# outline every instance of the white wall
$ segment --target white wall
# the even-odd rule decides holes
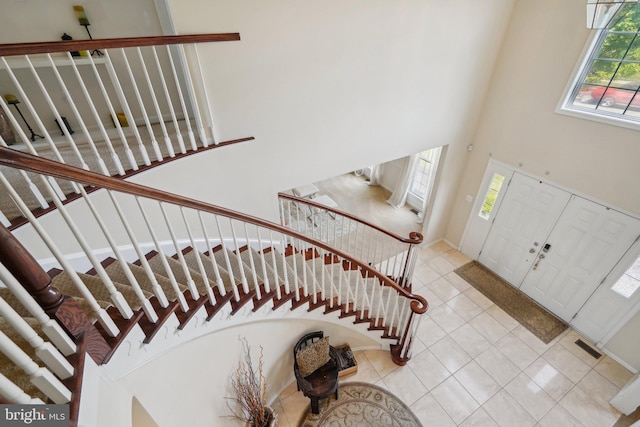
[[[516,4],[490,86],[477,131],[473,141],[475,148],[470,154],[455,202],[446,236],[449,241],[459,244],[472,204],[464,201],[465,195],[475,196],[490,157],[521,169],[531,174],[544,177],[555,183],[632,213],[640,215],[640,187],[634,184],[640,181],[638,132],[631,130],[557,114],[554,110],[591,33],[585,27],[585,2],[581,0],[518,0]],[[637,340],[619,340],[614,338],[616,355],[639,370]],[[624,329],[627,337],[640,331],[640,317],[636,316]]]
[[[199,47],[207,88],[212,96],[215,120],[222,140],[254,135],[257,139],[246,148],[233,148],[211,156],[208,170],[185,176],[172,169],[172,187],[184,188],[186,180],[206,184],[209,200],[230,202],[229,207],[247,209],[255,215],[276,219],[276,194],[279,190],[341,174],[360,167],[402,157],[435,146],[452,145],[445,167],[444,191],[438,193],[437,208],[428,232],[434,236],[443,235],[452,193],[467,157],[466,150],[510,12],[512,0],[461,1],[449,2],[412,0],[399,3],[388,0],[310,1],[279,0],[268,2],[253,2],[245,0],[179,0],[171,3],[178,33],[238,31],[243,39],[238,43],[219,43]],[[151,184],[157,177],[149,175],[143,179]]]

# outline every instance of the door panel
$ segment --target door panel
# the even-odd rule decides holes
[[[517,286],[521,283],[529,269],[536,260],[536,255],[545,239],[570,198],[569,193],[552,186],[515,172],[510,183],[479,257],[479,261],[511,284]]]
[[[637,311],[640,304],[640,247],[640,242],[636,241],[632,247],[616,266],[603,284],[599,286],[594,293],[580,310],[571,325],[595,343],[604,344],[617,330],[616,326],[620,325]],[[620,284],[622,289],[616,289]]]
[[[551,246],[545,252],[544,245],[533,267],[522,283],[521,290],[537,301],[563,320],[570,321],[632,244],[640,232],[640,221],[616,211],[574,195],[545,243]]]

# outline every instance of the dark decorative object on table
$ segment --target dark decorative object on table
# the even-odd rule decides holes
[[[338,400],[338,378],[339,370],[343,362],[342,358],[334,347],[329,345],[328,337],[324,337],[322,330],[304,335],[296,344],[293,349],[294,361],[294,374],[296,379],[298,390],[311,400],[311,413],[320,414],[319,401],[334,394]]]
[[[74,5],[73,8],[77,18],[81,26],[85,27],[85,28],[90,39],[93,40],[93,39],[88,27],[89,27],[90,23],[84,10],[83,6],[78,5]],[[102,56],[103,54],[100,50],[97,49],[91,52],[91,56],[92,55]]]
[[[67,130],[70,135],[74,133],[74,131],[71,127],[66,117],[61,117],[61,119]],[[61,135],[64,135],[64,132],[60,124],[56,118],[55,120],[54,120],[59,129],[61,133]]]
[[[20,102],[15,95],[9,94],[5,94],[4,97],[7,103],[14,106],[24,122],[31,134],[30,139],[34,142],[36,137],[43,138],[45,137],[35,133],[20,110],[17,104],[21,103]]]
[[[69,35],[66,33],[64,33],[61,37],[61,39],[65,41],[69,40],[73,40],[73,38]],[[71,51],[70,53],[73,57],[77,57],[81,56],[80,52],[76,51]]]

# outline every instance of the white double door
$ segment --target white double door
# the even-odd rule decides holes
[[[570,322],[631,246],[640,233],[640,221],[634,218],[530,177],[515,172],[479,257],[479,261],[538,302],[564,321]]]

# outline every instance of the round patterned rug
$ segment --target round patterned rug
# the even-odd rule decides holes
[[[370,427],[423,427],[420,422],[407,406],[391,393],[375,385],[359,382],[351,382],[339,385],[339,398],[330,397],[320,402],[320,414],[316,415],[312,414],[309,409],[297,427],[345,427],[349,426]]]

